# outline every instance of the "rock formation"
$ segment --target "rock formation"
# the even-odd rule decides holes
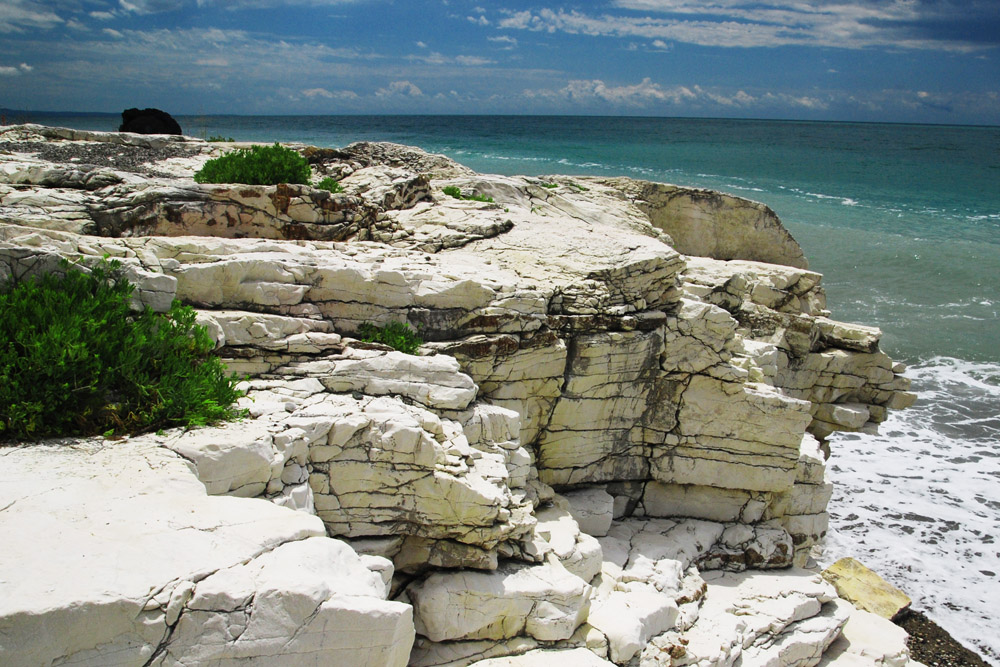
[[[111,255],[127,266],[141,302],[163,311],[174,297],[195,306],[231,370],[250,375],[243,422],[108,442],[96,439],[1,449],[0,527],[17,538],[0,563],[0,662],[7,664],[119,664],[570,665],[730,665],[907,664],[903,640],[840,639],[855,611],[816,573],[802,569],[827,527],[829,434],[870,428],[913,400],[899,366],[878,350],[878,330],[829,320],[819,274],[807,270],[801,250],[766,207],[722,195],[621,179],[486,176],[410,147],[364,143],[337,150],[298,146],[319,177],[338,178],[345,192],[334,194],[304,186],[199,185],[190,177],[204,161],[228,148],[191,139],[105,134],[25,125],[0,131],[0,280],[52,269],[62,256],[86,263]],[[409,322],[427,342],[416,357],[356,339],[361,323]],[[131,168],[73,161],[72,155],[110,146]],[[456,199],[442,193],[445,185],[495,200],[491,203]]]
[[[151,108],[142,109],[130,108],[122,112],[122,122],[119,128],[119,132],[128,132],[142,134],[158,134],[183,135],[179,124],[170,114],[159,109]]]

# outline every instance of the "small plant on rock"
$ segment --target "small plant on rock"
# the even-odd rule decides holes
[[[393,321],[383,327],[378,327],[368,322],[362,324],[359,328],[360,339],[366,342],[375,342],[387,345],[398,351],[413,355],[417,353],[418,349],[423,342],[422,338],[405,323]]]
[[[155,313],[150,309],[134,310],[130,304],[134,286],[124,278],[118,261],[103,262],[86,273],[65,266],[65,275],[50,274],[0,284],[0,433],[0,440],[29,440],[52,437],[136,433],[174,426],[193,426],[242,416],[233,405],[243,393],[236,388],[239,378],[227,374],[219,358],[210,355],[214,345],[206,330],[195,324],[195,310],[176,301],[167,314]]]
[[[447,186],[442,189],[443,193],[457,199],[475,201],[486,203],[494,203],[494,198],[480,195],[473,195],[467,196],[462,194],[460,188],[456,186]]]
[[[344,189],[340,182],[330,177],[325,177],[315,185],[316,188],[326,190],[332,193],[340,193],[344,192]]]
[[[206,141],[211,142],[233,142],[236,140],[231,137],[225,137],[221,135],[212,135],[207,138]]]
[[[280,183],[299,184],[309,184],[311,173],[307,160],[297,152],[276,143],[272,146],[255,145],[248,148],[241,148],[208,161],[194,176],[194,180],[199,183],[237,183],[255,185],[275,185]]]

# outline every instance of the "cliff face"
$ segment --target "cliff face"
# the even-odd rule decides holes
[[[342,150],[301,147],[317,175],[339,178],[346,192],[337,195],[303,186],[197,185],[189,176],[222,147],[189,139],[106,134],[18,125],[0,136],[0,279],[48,270],[62,257],[91,261],[108,254],[128,265],[142,301],[162,310],[175,298],[196,306],[232,371],[250,374],[249,419],[237,424],[138,437],[114,446],[96,441],[2,449],[5,478],[23,480],[0,517],[27,535],[6,557],[4,570],[31,560],[31,580],[0,594],[0,649],[3,663],[89,662],[95,664],[219,664],[258,659],[273,664],[463,665],[503,655],[579,664],[815,664],[838,636],[851,610],[818,577],[799,569],[827,527],[826,439],[833,431],[869,429],[913,400],[899,367],[878,350],[878,330],[829,320],[819,275],[807,270],[802,251],[768,208],[724,195],[623,179],[501,177],[477,174],[443,157],[389,144],[356,144]],[[362,322],[408,321],[428,341],[415,357],[354,339]],[[52,542],[65,521],[81,534],[55,558],[31,558],[32,544]],[[88,585],[50,591],[82,557],[103,563]],[[455,199],[441,192],[450,184],[493,203]],[[892,645],[881,656],[905,664],[905,648]],[[121,467],[140,471],[126,480],[102,471]],[[142,536],[120,553],[114,545],[123,535]],[[39,486],[54,491],[25,503]],[[72,161],[75,153],[107,166]]]

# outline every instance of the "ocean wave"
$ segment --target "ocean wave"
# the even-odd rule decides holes
[[[830,506],[831,524],[823,559],[830,562],[846,554],[855,556],[911,595],[915,607],[926,611],[957,638],[994,660],[1000,658],[1000,639],[995,631],[995,602],[1000,596],[1000,509],[995,490],[1000,480],[1000,363],[970,361],[946,357],[933,357],[913,365],[906,373],[919,397],[913,408],[892,413],[877,435],[847,434],[833,438],[829,474],[836,488]]]

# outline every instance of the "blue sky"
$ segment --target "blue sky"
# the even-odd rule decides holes
[[[691,116],[1000,124],[1000,0],[813,0],[613,0],[567,3],[554,1],[405,0],[0,0],[0,108],[116,112],[130,106],[155,106],[177,114],[505,113]]]

